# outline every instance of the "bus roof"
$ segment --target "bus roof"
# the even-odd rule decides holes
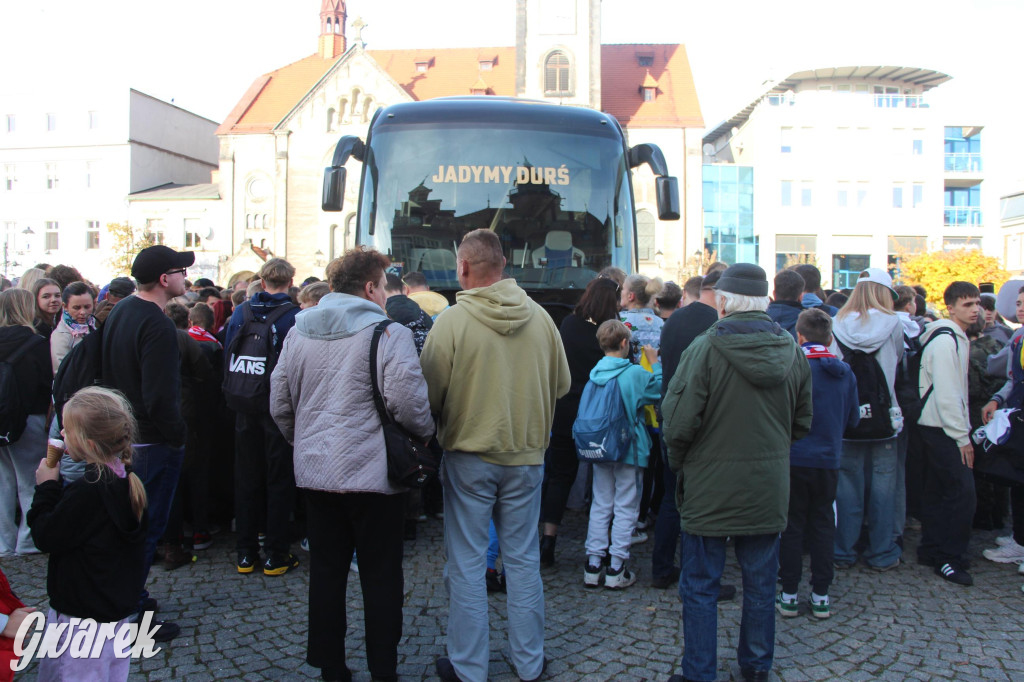
[[[375,130],[392,125],[427,124],[482,124],[499,126],[507,124],[545,129],[562,129],[608,137],[622,138],[621,128],[615,118],[605,113],[588,108],[568,105],[558,105],[541,101],[506,97],[484,96],[458,96],[395,104],[380,110],[370,126]]]

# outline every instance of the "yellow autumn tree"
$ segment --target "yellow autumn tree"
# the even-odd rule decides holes
[[[111,240],[110,255],[107,262],[118,275],[129,275],[135,257],[141,250],[155,243],[152,233],[134,229],[127,223],[107,223],[107,229]]]
[[[986,255],[979,249],[960,249],[955,251],[924,252],[902,258],[900,272],[902,283],[910,285],[922,285],[927,291],[927,301],[938,310],[944,310],[943,292],[951,282],[959,280],[975,283],[992,282],[996,284],[996,288],[1012,276],[1002,268],[999,259]]]

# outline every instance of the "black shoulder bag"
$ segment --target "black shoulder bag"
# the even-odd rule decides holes
[[[379,387],[377,375],[377,360],[380,338],[392,320],[384,320],[375,326],[370,346],[370,374],[374,401],[382,426],[386,449],[388,478],[395,484],[418,488],[424,487],[430,479],[437,475],[439,464],[438,459],[427,446],[420,442],[399,424],[392,420],[386,409]]]

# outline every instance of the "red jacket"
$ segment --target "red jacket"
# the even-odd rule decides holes
[[[10,663],[18,659],[13,652],[14,640],[6,637],[0,637],[0,682],[8,682],[14,679]],[[7,615],[11,614],[14,610],[25,606],[13,593],[4,574],[0,570],[0,613]]]

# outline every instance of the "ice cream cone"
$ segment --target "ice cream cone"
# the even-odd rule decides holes
[[[55,468],[58,462],[62,456],[64,451],[64,445],[63,441],[55,439],[48,439],[46,462],[49,468]]]

